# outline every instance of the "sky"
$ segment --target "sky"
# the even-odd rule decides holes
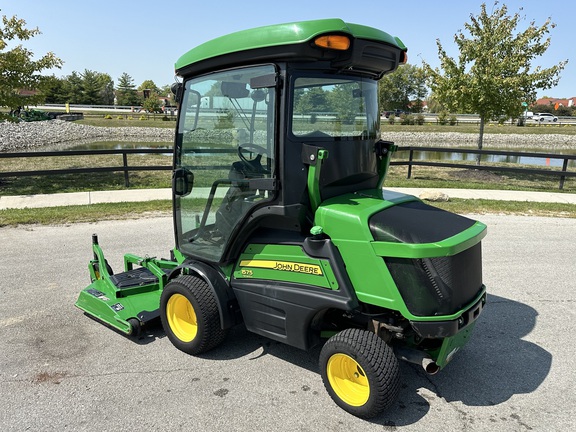
[[[456,57],[458,52],[453,40],[454,36],[470,19],[470,14],[479,15],[482,1],[470,0],[445,0],[441,1],[413,0],[407,2],[387,0],[333,0],[329,1],[291,0],[287,2],[223,0],[217,2],[190,0],[175,2],[142,0],[136,1],[110,0],[86,1],[70,0],[0,0],[0,15],[16,15],[27,22],[27,28],[37,27],[43,33],[21,43],[35,54],[36,59],[50,51],[65,62],[62,68],[49,71],[59,77],[86,70],[109,74],[116,83],[124,71],[131,76],[137,86],[146,80],[152,80],[159,87],[175,82],[173,65],[179,57],[190,49],[206,41],[235,31],[272,24],[326,18],[340,18],[345,21],[375,27],[401,39],[408,48],[408,62],[420,67],[423,59],[434,67],[439,65],[436,39],[440,40],[449,55]],[[563,60],[569,60],[556,87],[538,92],[539,97],[567,98],[576,96],[576,47],[573,27],[576,20],[576,2],[569,0],[546,2],[539,0],[509,0],[499,2],[507,5],[509,15],[519,11],[524,18],[516,29],[524,30],[532,20],[538,25],[543,24],[549,16],[557,26],[551,31],[551,45],[545,54],[534,64],[549,67]],[[488,12],[492,10],[494,1],[486,1]]]

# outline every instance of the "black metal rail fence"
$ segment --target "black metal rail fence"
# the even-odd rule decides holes
[[[464,149],[437,147],[399,147],[390,165],[407,166],[407,178],[411,178],[414,167],[419,166],[455,168],[465,168],[479,170],[494,171],[551,176],[559,177],[559,189],[563,190],[566,177],[576,177],[576,171],[568,171],[569,161],[576,160],[576,155],[567,155],[548,153]],[[125,187],[130,187],[129,173],[136,171],[149,171],[172,170],[172,165],[129,165],[128,156],[132,154],[165,154],[170,152],[165,149],[114,149],[112,150],[79,150],[44,152],[26,152],[0,153],[0,159],[5,160],[16,158],[58,157],[73,156],[122,155],[122,165],[115,166],[42,170],[18,171],[0,171],[0,178],[15,177],[60,175],[65,174],[99,173],[106,172],[124,172]],[[558,159],[563,161],[561,169],[551,169],[504,166],[500,165],[478,164],[442,162],[427,160],[414,160],[414,152],[435,152],[486,155],[497,155],[515,157],[524,157],[548,159]],[[203,170],[210,168],[225,169],[229,167],[214,167],[200,166],[195,168]],[[198,152],[212,153],[216,151],[207,149]]]
[[[465,168],[479,170],[493,171],[551,176],[559,177],[559,189],[563,190],[566,177],[576,177],[576,171],[568,171],[568,165],[570,160],[576,160],[576,155],[568,155],[549,153],[523,152],[491,150],[467,149],[462,149],[438,147],[416,147],[408,146],[406,147],[399,147],[395,156],[395,160],[390,161],[392,165],[408,166],[407,178],[411,178],[413,167],[418,166],[455,168]],[[518,157],[537,158],[546,160],[557,159],[562,161],[562,169],[551,169],[504,166],[498,165],[497,166],[484,163],[478,164],[444,162],[425,160],[414,160],[414,152],[431,152],[450,153],[473,154],[480,157],[483,155],[496,155],[508,157]],[[400,155],[408,153],[408,159],[398,160]]]
[[[0,178],[13,177],[46,176],[54,175],[73,174],[113,172],[124,172],[125,187],[130,187],[129,178],[129,172],[136,171],[146,171],[169,170],[173,169],[171,165],[136,166],[130,166],[128,162],[128,155],[133,154],[165,154],[170,152],[165,149],[112,149],[110,150],[79,150],[61,151],[0,153],[0,159],[23,158],[54,157],[79,156],[118,155],[122,155],[123,164],[121,166],[76,168],[44,170],[16,171],[12,171],[0,172]]]

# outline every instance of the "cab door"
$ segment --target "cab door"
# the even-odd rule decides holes
[[[175,167],[173,183],[175,230],[177,248],[185,255],[217,263],[249,213],[256,207],[273,198],[271,192],[261,186],[267,183],[261,179],[272,179],[275,175],[274,157],[275,153],[275,69],[273,65],[260,65],[217,72],[185,81],[176,138]]]

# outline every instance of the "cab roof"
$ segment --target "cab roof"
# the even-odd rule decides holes
[[[211,64],[239,61],[238,54],[247,51],[267,52],[267,59],[272,57],[272,47],[278,58],[292,58],[298,56],[300,52],[296,52],[288,47],[305,44],[320,35],[328,33],[347,34],[353,38],[384,44],[403,52],[408,51],[400,39],[378,29],[358,24],[347,23],[340,19],[323,19],[317,20],[296,22],[266,26],[236,32],[208,41],[192,49],[180,57],[175,64],[176,73],[181,74],[198,70],[194,65],[205,63]],[[221,62],[216,59],[221,58]]]

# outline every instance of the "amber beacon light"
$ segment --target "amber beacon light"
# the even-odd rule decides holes
[[[350,46],[350,40],[348,36],[342,35],[324,35],[317,37],[314,41],[315,45],[319,46],[319,47],[337,50],[347,50]]]

